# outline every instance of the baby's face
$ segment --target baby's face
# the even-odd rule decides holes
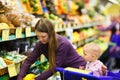
[[[84,56],[83,56],[85,60],[91,62],[96,61],[97,57],[96,59],[96,55],[95,55],[89,51],[84,51]]]

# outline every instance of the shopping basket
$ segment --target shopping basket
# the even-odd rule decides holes
[[[86,74],[78,72],[74,72],[74,71],[67,70],[64,68],[57,67],[56,70],[57,71],[58,71],[63,74],[64,79],[62,80],[120,80],[120,71],[115,73],[109,71],[107,72],[107,76],[102,76],[98,77],[91,74],[92,73]]]

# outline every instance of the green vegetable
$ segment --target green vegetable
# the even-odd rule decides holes
[[[34,3],[37,3],[37,0],[33,0]]]
[[[28,1],[26,0],[22,0],[23,3],[26,3]]]
[[[33,6],[33,11],[38,11],[38,6],[36,5]]]

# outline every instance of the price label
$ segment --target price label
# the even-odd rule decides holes
[[[74,24],[73,22],[73,27],[77,27],[75,22]]]
[[[63,24],[63,28],[66,29],[66,24]]]
[[[62,24],[59,24],[59,30],[63,29],[62,28]]]
[[[31,36],[31,27],[26,27],[25,32],[26,30],[26,37],[27,37]]]
[[[2,30],[2,41],[10,40],[9,39],[9,29],[5,29],[7,30]]]
[[[21,38],[22,36],[22,28],[18,27],[20,28],[16,28],[16,38]]]
[[[40,62],[44,62],[45,60],[45,56],[42,54],[40,58]]]
[[[71,23],[70,22],[68,23],[67,24],[68,29],[70,26],[71,28]]]
[[[59,30],[58,29],[58,24],[55,24],[55,31]]]
[[[16,76],[17,74],[17,72],[15,64],[10,64],[12,65],[8,65],[8,72],[10,77]]]

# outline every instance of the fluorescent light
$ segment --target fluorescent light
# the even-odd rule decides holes
[[[108,0],[111,2],[115,4],[119,4],[120,3],[116,0]]]

